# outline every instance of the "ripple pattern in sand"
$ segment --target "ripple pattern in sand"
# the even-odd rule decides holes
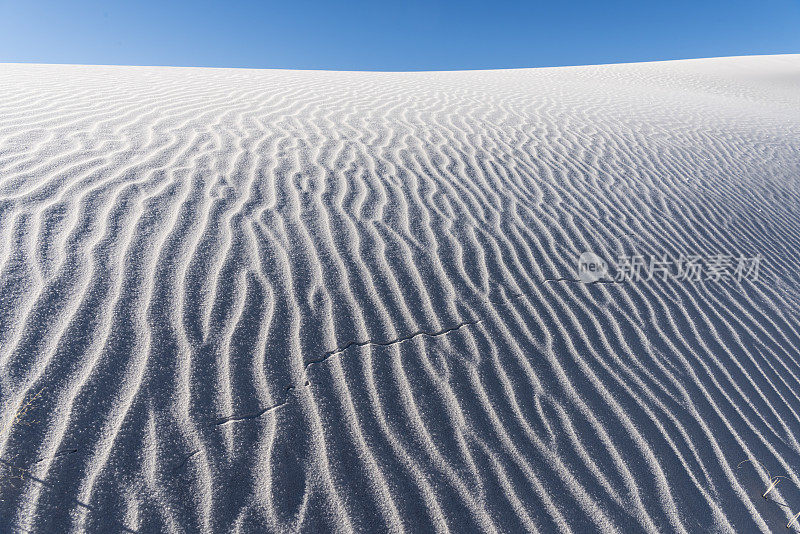
[[[3,531],[58,532],[473,532],[770,532],[800,510],[800,487],[787,483],[773,493],[789,508],[772,507],[760,497],[767,476],[759,466],[736,468],[749,457],[800,484],[800,55],[571,68],[439,73],[357,73],[0,64],[0,520]],[[765,257],[759,283],[573,283],[576,258],[587,249],[611,258],[621,254],[738,253]]]

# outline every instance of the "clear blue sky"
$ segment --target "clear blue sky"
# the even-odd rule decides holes
[[[0,62],[156,65],[357,70],[431,70],[554,66],[756,54],[800,53],[800,0],[588,1],[512,2],[501,0],[483,2],[442,0],[397,2],[290,0],[280,2],[149,0],[123,2],[0,0]]]

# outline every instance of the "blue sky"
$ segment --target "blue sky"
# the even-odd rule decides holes
[[[800,0],[704,1],[613,1],[490,2],[456,1],[364,2],[293,0],[279,2],[157,1],[121,2],[0,0],[0,62],[156,65],[357,70],[439,70],[573,65],[738,55],[800,52]]]

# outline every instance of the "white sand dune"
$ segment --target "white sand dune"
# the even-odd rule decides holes
[[[800,503],[800,54],[602,66],[469,72],[375,73],[0,64],[0,532],[518,532],[783,532]],[[576,258],[590,249],[603,257],[728,253],[764,257],[759,280],[690,282],[678,280],[583,284],[576,277]],[[787,476],[765,500],[760,495],[775,475]],[[15,422],[15,414],[37,391],[42,393]]]

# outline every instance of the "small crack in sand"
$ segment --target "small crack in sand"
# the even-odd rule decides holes
[[[475,319],[462,322],[454,326],[437,331],[420,331],[388,341],[352,341],[343,346],[327,352],[322,357],[306,362],[304,368],[304,385],[309,386],[307,375],[310,366],[323,363],[332,357],[340,354],[353,347],[378,346],[386,347],[405,342],[421,336],[434,338],[448,334],[466,327],[481,323],[484,319]],[[229,423],[255,419],[285,406],[290,401],[290,392],[299,386],[291,385],[285,387],[283,400],[261,410],[247,414],[226,416],[215,420],[214,425],[219,426]]]
[[[423,331],[419,331],[406,336],[400,337],[393,340],[382,342],[369,340],[360,342],[352,341],[340,348],[335,349],[324,354],[321,358],[306,362],[305,371],[312,365],[324,362],[331,357],[339,354],[354,346],[360,347],[369,346],[389,346],[413,339],[419,336],[436,337],[447,334],[460,329],[466,326],[471,326],[480,323],[482,319],[462,322],[452,327],[433,332]]]
[[[585,282],[581,280],[577,279],[565,278],[547,278],[542,281],[545,282],[564,282],[581,283],[586,285],[599,284],[619,284],[620,282],[613,280],[598,280],[589,282]]]

